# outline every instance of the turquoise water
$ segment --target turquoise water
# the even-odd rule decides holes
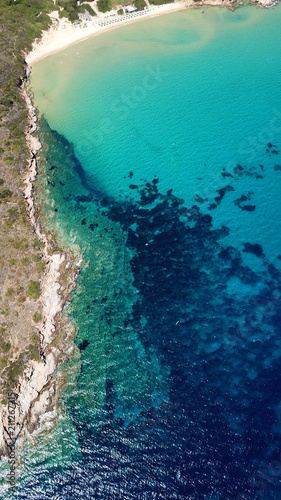
[[[160,179],[160,188],[164,191],[172,186],[176,194],[191,203],[195,192],[207,197],[226,183],[221,174],[222,169],[236,164],[266,162],[265,144],[273,140],[280,132],[280,82],[278,70],[280,64],[279,35],[279,9],[268,11],[248,7],[233,12],[208,9],[202,14],[199,10],[179,13],[155,19],[106,34],[70,48],[38,63],[34,68],[33,87],[39,107],[51,126],[73,143],[77,157],[96,186],[113,196],[127,196],[128,185],[123,178],[128,172],[127,164],[134,169],[134,183],[138,184],[140,178],[155,175]],[[270,216],[265,198],[263,208],[252,214],[248,229],[256,238],[256,229],[261,218],[268,232]],[[232,208],[231,222],[235,225],[236,242],[241,212]],[[276,226],[275,235],[281,233],[279,219],[275,217]],[[269,243],[267,236],[263,242],[267,247]],[[266,189],[275,189],[270,184]]]
[[[76,344],[80,353],[66,368],[72,375],[63,394],[65,427],[69,426],[70,444],[64,443],[64,457],[30,458],[27,469],[33,478],[18,495],[23,499],[28,487],[30,498],[78,498],[151,499],[280,499],[280,424],[281,220],[280,156],[281,108],[281,63],[280,6],[266,11],[246,6],[234,12],[212,9],[187,11],[143,21],[85,41],[35,64],[31,84],[41,117],[40,134],[44,143],[37,192],[46,226],[57,231],[60,241],[73,248],[78,245],[85,259],[68,313],[77,326]]]

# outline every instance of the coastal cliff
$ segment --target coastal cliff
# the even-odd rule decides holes
[[[59,379],[51,379],[55,371],[62,364],[73,354],[74,350],[70,341],[74,334],[73,328],[61,314],[64,306],[75,283],[75,279],[81,263],[80,259],[69,253],[58,251],[53,235],[48,235],[43,232],[37,216],[34,195],[34,185],[37,174],[37,155],[41,148],[39,138],[33,135],[36,129],[37,118],[35,109],[27,92],[24,88],[21,92],[28,111],[28,125],[26,129],[26,140],[30,154],[30,159],[25,180],[24,194],[28,218],[38,239],[42,244],[42,259],[45,264],[45,272],[42,279],[40,301],[42,305],[42,319],[38,327],[38,334],[40,338],[40,360],[30,359],[26,364],[16,384],[10,388],[16,399],[15,411],[12,426],[9,404],[3,406],[1,414],[0,433],[0,452],[5,455],[9,453],[9,447],[11,443],[17,443],[20,435],[22,441],[27,432],[31,432],[37,427],[41,416],[47,412],[55,412],[58,394]],[[67,277],[67,283],[63,287],[60,282],[61,274]],[[53,345],[54,341],[58,336],[62,339],[59,345]]]
[[[19,91],[24,100],[26,109],[28,114],[24,118],[27,125],[25,138],[30,156],[25,181],[24,196],[26,204],[26,212],[32,229],[33,237],[39,242],[40,254],[40,260],[45,266],[40,275],[34,275],[33,283],[40,283],[40,297],[36,299],[27,298],[25,302],[28,306],[25,311],[27,324],[31,323],[40,305],[40,318],[32,327],[33,333],[36,332],[39,349],[39,355],[28,358],[23,358],[22,369],[16,378],[16,382],[3,387],[1,393],[3,399],[0,426],[0,454],[7,454],[9,438],[22,443],[25,437],[40,425],[40,417],[48,412],[56,414],[61,387],[61,381],[54,375],[58,367],[62,365],[73,353],[74,349],[72,341],[74,333],[73,328],[62,315],[63,309],[75,284],[75,278],[81,264],[80,256],[75,256],[69,252],[64,252],[58,248],[53,235],[45,234],[40,225],[34,197],[34,185],[37,173],[37,157],[41,148],[39,140],[34,134],[37,122],[36,111],[27,92],[19,85]],[[202,0],[202,2],[186,1],[177,3],[179,9],[206,6],[216,6],[234,9],[241,3],[236,0]],[[58,26],[56,21],[53,26],[54,34],[60,32],[64,38],[64,43],[69,44],[85,36],[85,32],[76,30],[70,25],[71,34],[70,39],[66,37],[67,28]],[[9,431],[9,412],[6,395],[8,390],[16,394],[15,432]],[[278,3],[272,0],[252,0],[253,4],[262,7],[270,7]],[[49,51],[56,50],[66,45],[59,46],[53,38],[52,45],[48,47],[50,40],[41,46]],[[169,12],[169,5],[159,9],[156,13]],[[61,275],[67,276],[67,286],[61,284]],[[7,352],[8,363],[15,360],[11,352]],[[22,173],[17,172],[17,180],[22,183]],[[7,293],[12,293],[11,286],[7,286]],[[26,330],[22,330],[17,336],[25,335]],[[13,201],[9,199],[11,207],[6,210],[11,210]],[[168,4],[173,6],[170,11],[175,10],[173,4]],[[15,341],[14,350],[18,346]],[[59,337],[60,342],[54,342]],[[20,261],[16,264],[21,265]]]
[[[279,0],[251,0],[251,4],[256,5],[263,8],[269,8],[274,6],[278,4],[279,2]]]

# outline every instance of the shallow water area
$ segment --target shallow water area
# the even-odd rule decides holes
[[[79,245],[85,259],[68,312],[76,325],[81,366],[64,392],[64,407],[78,440],[75,457],[58,472],[49,458],[41,469],[39,460],[34,482],[26,485],[34,498],[75,498],[87,494],[92,498],[260,499],[280,497],[280,412],[281,232],[280,211],[281,145],[280,6],[268,11],[246,6],[234,12],[216,9],[184,11],[140,22],[84,41],[35,64],[31,84],[41,116],[40,133],[44,144],[37,190],[42,207],[42,220],[71,245]],[[24,498],[24,487],[18,498]]]

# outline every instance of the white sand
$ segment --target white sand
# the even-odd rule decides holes
[[[187,0],[183,1],[178,1],[174,3],[158,6],[154,6],[143,14],[138,16],[119,20],[122,16],[110,17],[108,13],[104,14],[100,14],[100,17],[95,17],[93,22],[87,22],[87,27],[83,28],[73,26],[68,20],[64,19],[58,20],[56,11],[49,16],[53,19],[53,24],[48,31],[43,32],[42,38],[38,41],[34,42],[32,51],[26,57],[26,62],[30,65],[39,60],[53,53],[61,50],[70,45],[109,30],[115,28],[138,21],[156,16],[173,12],[187,8],[193,4],[192,0]],[[103,26],[97,26],[98,21],[107,25]],[[110,20],[113,24],[107,24]],[[112,21],[116,18],[116,22]]]

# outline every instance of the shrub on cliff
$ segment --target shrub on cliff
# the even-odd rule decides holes
[[[169,3],[173,3],[174,0],[150,0],[150,3],[156,5],[160,5]]]
[[[10,350],[11,346],[10,342],[8,341],[6,342],[2,342],[1,345],[1,349],[3,353],[7,353]]]
[[[111,10],[111,4],[109,0],[98,0],[97,3],[98,8],[100,12],[104,13],[110,10]]]
[[[40,283],[37,281],[31,281],[29,284],[27,294],[28,292],[28,296],[33,299],[36,300],[39,298],[41,291],[40,287]]]
[[[144,10],[144,9],[147,5],[145,1],[146,0],[135,0],[134,4],[135,6],[139,11]]]
[[[4,200],[11,197],[13,193],[8,189],[6,189],[1,191],[0,192],[0,200]]]
[[[33,315],[33,321],[36,323],[40,322],[42,318],[41,314],[37,312]]]
[[[77,2],[72,0],[58,0],[56,4],[63,8],[62,9],[59,14],[59,17],[67,17],[71,22],[78,20],[78,14],[80,13],[84,13],[86,9],[92,17],[96,15],[93,9],[92,8],[88,3],[84,3],[80,5],[77,5]]]
[[[24,52],[30,50],[33,40],[41,36],[42,30],[47,29],[51,22],[47,13],[56,8],[54,4],[51,0],[23,0],[16,2],[15,1],[0,1],[0,22],[1,26],[0,35],[0,86],[1,90],[0,103],[0,116],[5,117],[4,126],[8,123],[13,136],[19,136],[19,132],[24,133],[25,121],[19,113],[25,109],[17,88],[22,85],[24,74]],[[6,110],[12,110],[11,117]]]

